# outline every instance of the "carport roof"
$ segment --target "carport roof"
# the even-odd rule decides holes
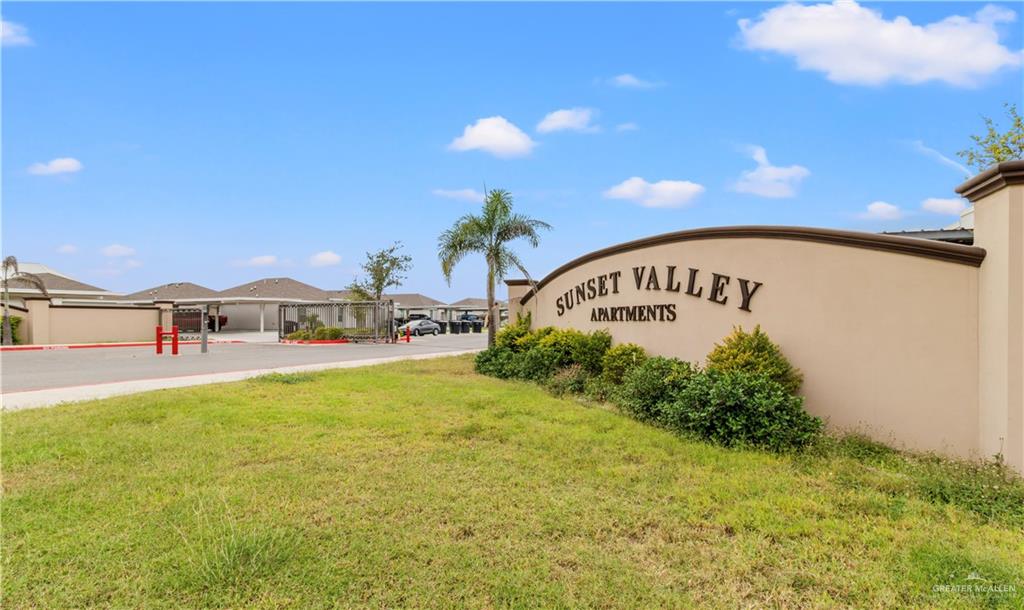
[[[385,294],[384,297],[395,301],[395,303],[404,307],[433,307],[446,305],[442,302],[422,294],[416,293],[399,293],[397,294]]]
[[[265,278],[223,290],[214,296],[224,298],[261,299],[259,300],[278,299],[286,301],[328,301],[331,295],[326,291],[308,284],[286,277]]]
[[[189,282],[174,282],[151,288],[126,295],[125,300],[175,300],[216,297],[218,292],[209,288]]]

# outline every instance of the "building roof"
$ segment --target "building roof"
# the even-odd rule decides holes
[[[189,282],[175,282],[158,286],[126,295],[125,300],[168,300],[172,301],[186,299],[216,297],[218,292],[209,288]]]
[[[487,310],[487,300],[483,298],[465,298],[458,301],[451,303],[450,306],[460,308],[482,309]],[[501,301],[496,301],[497,304],[501,305]]]
[[[957,228],[947,228],[945,229],[929,229],[883,232],[884,235],[891,235],[918,238],[967,245],[973,245],[974,240],[973,229]]]
[[[326,291],[332,300],[333,299],[350,301],[353,300],[359,300],[354,291],[347,289],[340,290],[328,290]]]
[[[116,294],[107,290],[75,280],[65,276],[46,272],[35,273],[42,281],[47,290],[52,293],[88,293],[110,295]],[[34,285],[28,281],[14,276],[9,282],[9,287],[12,291],[25,292],[38,292]],[[23,266],[19,265],[19,272],[29,272]]]
[[[432,307],[445,305],[444,303],[430,297],[417,293],[398,293],[396,294],[385,294],[383,298],[391,299],[398,305],[405,307]]]
[[[222,298],[226,297],[315,301],[325,302],[329,300],[331,295],[326,291],[308,284],[286,277],[265,278],[223,290],[215,295]]]

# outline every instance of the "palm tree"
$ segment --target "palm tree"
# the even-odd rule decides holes
[[[2,262],[2,275],[0,279],[2,283],[3,297],[3,306],[2,341],[3,345],[13,345],[13,340],[9,309],[10,303],[9,285],[12,280],[21,280],[26,282],[41,291],[44,296],[49,296],[43,281],[39,276],[31,273],[19,271],[17,258],[13,256],[6,256]]]
[[[442,233],[439,239],[439,257],[443,274],[450,286],[452,271],[456,264],[471,253],[483,254],[487,263],[488,346],[494,344],[498,317],[495,313],[495,283],[505,278],[507,273],[513,268],[517,269],[529,279],[529,275],[520,259],[509,247],[509,243],[520,238],[526,239],[532,247],[538,247],[540,239],[538,229],[551,229],[547,223],[512,212],[512,195],[508,191],[495,189],[487,191],[481,214],[467,214],[456,221],[452,227]]]

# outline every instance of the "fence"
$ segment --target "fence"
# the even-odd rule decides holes
[[[320,329],[329,328],[338,328],[342,337],[353,340],[392,340],[394,325],[394,302],[389,301],[357,301],[305,304],[283,304],[279,306],[279,317],[278,332],[281,339],[292,333],[299,331],[306,331],[313,335]],[[321,332],[321,336],[327,337],[327,333]]]
[[[202,329],[202,325],[207,322],[207,317],[202,308],[176,308],[173,309],[172,320],[172,324],[178,326],[180,335],[182,340],[191,340],[199,337]]]

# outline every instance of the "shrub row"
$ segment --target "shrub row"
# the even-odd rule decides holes
[[[349,328],[321,326],[312,331],[308,330],[301,330],[290,333],[285,338],[291,340],[336,340],[348,337],[359,336],[364,336],[373,332],[368,328]]]
[[[499,378],[527,380],[542,383],[555,395],[581,394],[597,400],[611,401],[631,417],[728,446],[753,446],[779,452],[806,446],[820,431],[823,423],[803,410],[803,398],[796,394],[803,378],[759,327],[748,333],[738,328],[708,355],[706,369],[671,357],[649,356],[641,347],[631,344],[611,345],[611,336],[605,331],[586,333],[569,329],[542,328],[530,331],[528,317],[499,331],[494,345],[476,356],[476,371]]]

